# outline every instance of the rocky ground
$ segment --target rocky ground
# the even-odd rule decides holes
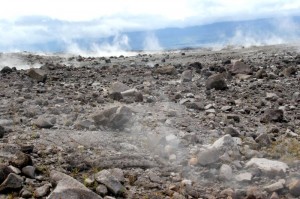
[[[0,53],[0,63],[5,63],[1,68],[0,83],[0,198],[49,198],[104,199],[123,198],[150,199],[219,198],[254,199],[300,198],[300,105],[300,52],[298,47],[282,45],[213,51],[199,49],[155,54],[139,54],[133,57],[89,57],[62,55],[41,55],[26,53]],[[24,70],[18,68],[22,65],[38,67]]]

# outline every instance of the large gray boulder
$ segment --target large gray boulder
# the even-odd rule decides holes
[[[293,196],[300,197],[300,179],[294,179],[289,183],[288,187],[290,192]]]
[[[193,75],[192,70],[186,70],[182,73],[181,78],[181,82],[188,82],[192,81]]]
[[[22,188],[23,184],[23,179],[22,177],[17,175],[13,173],[10,173],[3,183],[0,186],[0,192],[6,189],[18,189]]]
[[[239,150],[239,146],[240,139],[238,138],[234,138],[229,135],[224,135],[224,136],[215,141],[213,144],[208,146],[208,148],[198,153],[198,164],[202,165],[203,166],[209,165],[217,162],[223,154],[229,152],[229,150],[232,154],[233,155],[238,156],[240,155]]]
[[[43,186],[39,187],[36,189],[35,188],[34,195],[36,198],[40,198],[46,196],[50,191],[51,185],[49,184],[44,184]]]
[[[176,74],[176,68],[172,65],[168,65],[160,67],[155,70],[156,73],[164,75],[172,75]]]
[[[45,82],[47,78],[47,74],[44,70],[40,69],[32,68],[27,71],[27,75],[31,78],[37,81],[37,82],[41,82],[45,83]]]
[[[112,84],[110,87],[110,88],[109,92],[112,93],[120,93],[125,91],[131,89],[131,88],[123,83],[117,81],[113,83]]]
[[[126,188],[122,185],[120,181],[122,180],[122,173],[121,176],[118,172],[111,170],[103,170],[99,172],[98,172],[95,177],[96,181],[100,183],[105,185],[108,189],[111,192],[115,195],[124,195],[126,190]]]
[[[57,186],[55,188],[52,192],[47,198],[48,199],[60,199],[64,198],[81,199],[88,199],[86,198],[93,199],[101,199],[102,197],[93,192],[84,186],[84,185],[73,178],[63,173],[56,171],[51,171],[50,176],[51,181]]]
[[[4,164],[0,164],[0,183],[2,183],[12,171],[11,170],[8,166]]]
[[[35,178],[35,172],[36,168],[32,166],[26,166],[22,168],[22,173],[26,176],[33,179]]]
[[[115,129],[119,129],[124,127],[127,122],[129,122],[133,115],[133,111],[129,108],[125,106],[121,106],[117,107],[114,107],[107,109],[103,111],[99,111],[94,114],[91,116],[94,121],[96,125],[100,126],[106,126]]]
[[[202,165],[203,166],[204,166],[215,163],[216,162],[219,160],[220,153],[217,149],[213,148],[212,148],[199,152],[198,157],[198,164]]]
[[[255,167],[259,169],[263,174],[275,176],[274,175],[282,174],[286,173],[289,168],[287,164],[286,163],[275,160],[271,160],[264,158],[253,158],[245,164],[247,168],[251,167]]]
[[[252,73],[252,69],[248,65],[241,61],[234,61],[231,67],[229,67],[229,71],[233,74],[250,74]]]
[[[238,147],[240,141],[241,143],[241,139],[239,138],[233,138],[231,135],[227,134],[226,134],[214,142],[210,147],[219,150],[221,152],[226,152],[230,150],[237,151],[238,151]]]

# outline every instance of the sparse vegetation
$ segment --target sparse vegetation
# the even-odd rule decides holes
[[[7,199],[15,199],[16,197],[15,198],[15,193],[10,193],[7,195]]]
[[[144,194],[143,199],[161,199],[165,198],[165,196],[162,192],[158,191],[157,191],[155,192],[154,192],[150,194],[145,195]]]
[[[284,161],[288,161],[299,160],[300,158],[300,146],[299,141],[295,138],[291,138],[283,137],[279,139],[271,144],[269,148],[267,148],[267,152],[272,156],[276,156],[280,158],[280,159]]]
[[[94,175],[95,174],[101,171],[102,169],[98,167],[92,167],[92,171]]]
[[[37,165],[36,167],[37,171],[47,176],[50,176],[50,170],[48,166],[46,165]]]
[[[73,168],[70,175],[74,178],[78,177],[79,173],[80,170],[78,168],[74,168],[74,170]]]
[[[128,175],[127,177],[129,181],[129,183],[132,187],[134,184],[134,183],[137,179],[138,178],[134,175]]]

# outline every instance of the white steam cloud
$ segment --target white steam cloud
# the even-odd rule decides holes
[[[230,38],[228,44],[233,46],[242,45],[245,47],[255,46],[268,45],[285,44],[287,43],[292,44],[299,43],[300,39],[300,32],[299,21],[297,24],[291,17],[284,17],[280,18],[276,18],[271,21],[270,24],[275,30],[268,30],[268,28],[264,28],[257,30],[248,29],[244,29],[238,28],[235,32],[234,37]]]
[[[148,33],[144,41],[143,46],[144,46],[143,49],[145,51],[159,51],[163,50],[162,46],[160,44],[159,40],[155,35],[154,33]]]
[[[285,40],[279,36],[274,35],[270,34],[266,34],[266,35],[258,33],[250,32],[246,32],[241,30],[237,30],[232,38],[229,39],[228,45],[236,46],[240,46],[241,45],[245,47],[257,46],[266,45],[270,45],[281,44],[285,43]]]
[[[90,49],[84,49],[79,46],[78,43],[72,42],[68,42],[69,44],[67,48],[66,52],[72,54],[79,54],[85,56],[95,56],[93,57],[102,56],[118,56],[122,55],[127,56],[133,56],[137,54],[137,53],[129,51],[130,47],[129,43],[129,39],[127,35],[121,35],[117,34],[113,39],[112,43],[106,42],[100,44],[94,43],[93,42],[89,48]]]
[[[287,44],[295,46],[300,46],[300,29],[299,22],[300,24],[299,16],[296,20],[291,17],[283,17],[281,18],[277,18],[270,20],[266,21],[266,19],[263,24],[258,24],[262,22],[256,22],[258,26],[251,27],[247,27],[247,23],[239,26],[232,30],[232,36],[227,36],[224,34],[219,34],[219,38],[223,38],[217,42],[209,43],[203,45],[203,47],[209,48],[213,50],[219,50],[230,47],[231,48],[249,47],[253,46],[274,45]]]
[[[25,59],[23,55],[27,53],[3,53],[1,54],[0,55],[0,71],[3,67],[7,66],[12,67],[16,67],[18,70],[23,69],[35,68],[39,68],[43,65],[39,63],[31,63],[29,60]]]

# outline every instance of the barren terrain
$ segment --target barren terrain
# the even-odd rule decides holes
[[[0,53],[0,198],[78,198],[124,198],[151,199],[168,198],[173,199],[196,198],[262,198],[300,198],[300,192],[300,54],[299,47],[279,45],[235,49],[231,48],[215,51],[205,49],[176,51],[153,54],[140,54],[130,57],[88,57],[65,55],[41,55],[29,53]]]

